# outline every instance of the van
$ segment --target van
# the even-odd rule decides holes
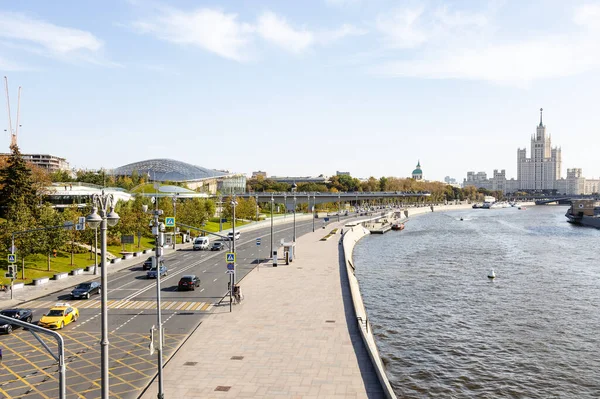
[[[193,250],[207,250],[209,247],[210,242],[208,237],[197,237],[194,241],[193,246]]]

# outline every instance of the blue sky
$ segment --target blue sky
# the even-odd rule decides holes
[[[8,77],[15,125],[17,87],[22,85],[20,148],[23,153],[47,153],[67,158],[74,168],[111,168],[150,158],[172,158],[202,166],[250,174],[253,170],[265,170],[271,175],[328,175],[347,170],[357,177],[408,176],[419,159],[426,179],[441,180],[447,175],[462,181],[468,171],[506,170],[508,177],[516,177],[516,148],[528,147],[539,120],[539,108],[544,107],[544,121],[555,145],[563,149],[563,177],[567,168],[580,167],[587,178],[600,177],[600,135],[596,124],[600,78],[600,1],[396,1],[378,0],[234,1],[176,1],[108,0],[97,2],[32,0],[0,3],[0,71]],[[7,112],[0,112],[0,125],[7,127]],[[5,133],[5,153],[9,144],[9,134]]]

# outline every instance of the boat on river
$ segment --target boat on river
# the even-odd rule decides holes
[[[600,202],[592,199],[583,199],[581,200],[572,200],[571,205],[565,216],[567,217],[567,221],[571,223],[591,227],[600,228]]]
[[[404,223],[400,223],[396,224],[393,224],[391,228],[393,230],[399,231],[404,229],[405,228]]]

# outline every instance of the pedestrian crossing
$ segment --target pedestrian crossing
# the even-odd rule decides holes
[[[205,302],[183,301],[163,301],[161,301],[161,310],[182,311],[210,311],[213,307],[214,303]],[[109,300],[107,303],[108,309],[127,309],[136,310],[157,309],[157,301],[119,300]],[[69,300],[69,304],[79,309],[99,309],[102,303],[98,300]],[[43,308],[48,309],[54,306],[59,301],[35,300],[25,305],[30,308]]]

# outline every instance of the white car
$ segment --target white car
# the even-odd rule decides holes
[[[239,240],[241,235],[242,234],[238,231],[236,231],[235,234],[235,240]],[[230,241],[234,238],[234,236],[233,232],[229,232],[227,236]]]
[[[193,250],[208,250],[209,248],[210,241],[208,237],[199,237],[194,240],[193,246]]]

